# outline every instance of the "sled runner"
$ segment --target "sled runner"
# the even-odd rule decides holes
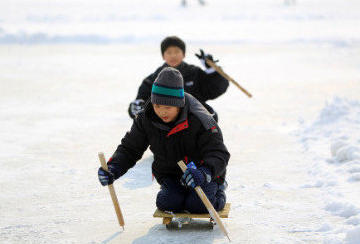
[[[177,218],[187,218],[191,219],[196,218],[208,218],[210,219],[210,223],[212,227],[215,225],[215,221],[211,218],[210,214],[201,214],[181,213],[175,213],[165,212],[158,209],[154,212],[153,217],[156,217],[163,218],[163,224],[166,225],[166,228],[169,228],[172,220],[174,217]],[[220,217],[223,218],[228,218],[228,216],[230,209],[231,204],[230,203],[226,203],[224,207],[221,211],[217,212]]]

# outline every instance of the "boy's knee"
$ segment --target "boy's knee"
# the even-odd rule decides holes
[[[193,213],[207,213],[208,211],[205,206],[203,202],[201,200],[198,195],[192,194],[191,194],[186,198],[185,205],[185,209],[190,212]],[[223,209],[226,203],[226,196],[224,191],[219,189],[216,192],[210,191],[207,192],[211,194],[206,194],[209,200],[213,206],[216,211],[219,211]],[[211,185],[210,188],[211,190]]]
[[[217,210],[215,211],[219,211],[223,209],[226,203],[226,196],[224,191],[220,190],[219,189],[216,195],[216,205],[213,207]]]
[[[175,194],[171,194],[171,193],[165,190],[161,190],[158,194],[156,200],[156,204],[157,208],[163,211],[169,211],[176,212],[180,212],[182,209],[183,198],[180,196]]]

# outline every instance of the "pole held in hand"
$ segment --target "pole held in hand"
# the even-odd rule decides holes
[[[235,85],[242,91],[250,98],[253,96],[238,83],[223,71],[221,67],[217,66],[214,62],[209,59],[205,59],[206,63],[211,67],[215,69],[218,73],[231,82]]]
[[[204,204],[208,211],[210,215],[215,221],[218,225],[224,234],[229,240],[231,242],[227,231],[223,223],[222,222],[220,217],[215,209],[200,186],[196,186],[198,187],[195,187],[195,190]],[[179,167],[180,167],[185,174],[187,167],[183,161],[182,160],[178,162]]]
[[[123,229],[124,231],[124,225],[125,225],[122,213],[118,201],[113,184],[109,184],[108,187],[114,207],[118,220],[119,224]],[[99,159],[101,163],[101,167],[106,171],[108,171],[108,167],[105,158],[104,153],[100,152],[98,154]]]

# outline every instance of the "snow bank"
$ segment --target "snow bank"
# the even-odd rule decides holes
[[[357,227],[356,227],[348,231],[345,238],[345,243],[350,244],[359,244],[360,242],[360,226],[359,226]]]
[[[359,196],[360,176],[360,102],[337,97],[330,102],[327,102],[325,106],[320,112],[318,117],[314,123],[306,127],[303,132],[300,140],[303,144],[307,154],[312,156],[314,162],[309,168],[308,172],[313,177],[314,181],[301,186],[304,187],[313,187],[322,189],[325,209],[334,215],[345,219],[343,225],[327,223],[325,226],[330,226],[325,236],[324,243],[360,243],[360,200]]]

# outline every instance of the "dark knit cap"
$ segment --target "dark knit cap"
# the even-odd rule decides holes
[[[178,70],[171,67],[165,67],[158,75],[154,82],[152,87],[151,98],[151,102],[154,104],[164,105],[168,106],[183,107],[185,106],[184,87],[183,78],[181,74]]]
[[[180,48],[183,52],[185,55],[186,48],[185,44],[179,37],[175,36],[168,36],[170,37],[166,37],[161,43],[161,51],[162,55],[163,55],[167,48],[171,46],[175,46]]]

